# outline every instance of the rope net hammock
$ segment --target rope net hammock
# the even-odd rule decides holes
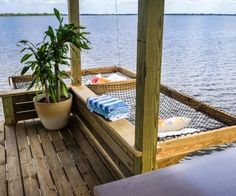
[[[217,129],[230,125],[236,124],[236,117],[231,115],[212,107],[182,93],[176,91],[164,85],[161,85],[160,106],[159,119],[165,119],[175,117],[183,117],[190,118],[191,122],[188,128],[196,130],[189,132],[179,132],[176,134],[166,134],[158,135],[158,141],[163,141],[174,138],[196,133],[201,132],[209,131]],[[136,94],[136,85],[135,74],[123,68],[112,66],[110,67],[106,66],[101,68],[94,68],[86,69],[82,71],[82,80],[85,85],[98,95],[107,94],[120,99],[124,101],[129,105],[130,109],[130,117],[126,120],[129,120],[135,126]],[[108,77],[111,73],[115,73],[121,75],[127,79],[123,81],[114,82],[110,82],[102,84],[91,84],[90,82],[92,78],[98,74],[100,74],[104,77]],[[32,76],[13,76],[8,78],[11,86],[16,89],[27,88],[32,80]],[[69,78],[65,78],[66,81],[70,82]],[[228,119],[223,120],[225,115]],[[202,110],[201,108],[207,108],[206,110]]]

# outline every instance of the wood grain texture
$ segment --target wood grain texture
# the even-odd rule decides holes
[[[16,124],[16,135],[19,152],[20,162],[22,172],[22,176],[25,194],[27,196],[32,196],[30,195],[38,196],[40,195],[39,190],[39,186],[37,180],[36,173],[35,173],[31,155],[30,148],[28,144],[27,137],[25,130],[25,127],[23,122],[21,122]]]
[[[100,179],[101,183],[107,183],[113,181],[114,179],[110,172],[105,165],[104,165],[94,149],[91,146],[87,140],[82,132],[81,133],[80,127],[82,127],[81,121],[75,121],[75,119],[72,119],[69,124],[68,127],[85,155],[89,161],[99,179]],[[80,123],[78,126],[76,125],[79,123]]]
[[[163,31],[164,9],[164,0],[139,0],[138,17],[138,28],[137,63],[137,74],[136,97],[136,118],[135,145],[137,149],[143,152],[142,163],[137,163],[136,168],[136,173],[147,172],[155,169],[156,153],[156,149],[158,122],[156,119],[158,119],[159,109],[160,85],[162,54]]]
[[[4,112],[5,122],[7,125],[14,124],[16,122],[15,118],[15,114],[13,102],[12,97],[2,97],[3,110]]]
[[[17,93],[14,95],[12,95],[13,102],[14,104],[21,103],[29,102],[33,102],[33,98],[37,95],[33,92],[31,93],[27,93],[18,95]]]
[[[158,165],[158,162],[162,162],[161,167],[167,166],[169,165],[168,160],[168,159],[172,158],[172,159],[177,157],[180,156],[203,149],[213,146],[216,146],[222,144],[236,141],[236,126],[233,126],[229,127],[223,128],[216,130],[210,131],[196,134],[175,139],[173,139],[163,142],[159,143],[158,146],[159,148],[157,152],[157,158],[156,160]],[[167,162],[165,165],[162,160],[166,160]]]
[[[102,84],[90,84],[86,86],[98,95],[101,95],[108,92],[115,92],[131,90],[135,89],[136,81],[135,79],[128,79],[130,80],[118,81],[110,82]]]
[[[117,142],[121,142],[120,140],[113,138],[116,136],[112,133],[115,132],[111,128],[110,126],[106,126],[107,122],[104,124],[98,120],[101,119],[102,121],[106,121],[97,115],[88,111],[87,107],[77,100],[73,103],[77,103],[77,113],[92,133],[99,139],[101,138],[102,139],[98,141],[104,146],[107,146],[118,156],[130,171],[133,171],[134,167],[134,165],[133,160],[135,155],[127,148],[132,148],[129,145],[126,149],[127,144],[126,142],[126,146],[122,146]],[[120,130],[117,126],[116,130],[118,131]]]
[[[28,135],[31,149],[35,167],[38,178],[38,179],[43,196],[44,195],[52,196],[57,195],[53,180],[49,171],[48,168],[44,153],[40,143],[40,141],[38,137],[37,131],[36,131],[34,122],[32,120],[30,121],[26,121],[26,125],[27,135]]]
[[[15,112],[27,111],[31,110],[35,110],[34,104],[32,100],[30,101],[32,102],[27,102],[19,103],[15,104],[14,107]]]
[[[94,135],[101,145],[112,158],[126,176],[130,176],[134,171],[134,157],[136,156],[140,157],[141,153],[135,149],[135,148],[128,144],[126,140],[125,140],[130,133],[134,132],[134,127],[131,123],[126,124],[127,120],[122,120],[115,122],[108,122],[98,115],[90,112],[88,110],[85,103],[86,97],[91,95],[94,96],[94,93],[90,91],[87,87],[81,86],[74,89],[72,88],[75,93],[78,93],[74,97],[73,105],[74,113],[78,114],[93,135]],[[124,134],[125,139],[119,134]],[[134,139],[134,134],[130,136]],[[111,126],[115,126],[112,129]]]
[[[76,123],[79,128],[83,133],[90,144],[95,150],[97,152],[98,156],[100,156],[104,163],[111,172],[113,176],[117,179],[120,179],[125,177],[120,170],[115,164],[109,155],[102,147],[93,135],[89,130],[77,116],[74,118],[76,119]]]
[[[111,147],[111,144],[107,141],[111,141],[106,139],[108,138],[107,137],[103,137],[103,134],[102,134],[91,126],[90,127],[90,122],[83,118],[81,118],[86,125],[87,127],[88,125],[89,130],[99,143],[106,152],[110,156],[113,161],[121,171],[122,172],[124,176],[129,177],[127,176],[131,176],[134,174],[133,167],[133,163],[132,159],[129,159],[129,157],[127,161],[127,156],[123,157],[124,154],[122,152],[122,156],[119,152],[121,152],[121,150],[119,148],[118,150],[116,149],[120,147]]]
[[[18,91],[19,90],[15,90],[13,91],[6,91],[4,95],[2,95],[3,106],[5,121],[5,123],[9,125],[12,124],[16,123],[17,121],[22,120],[28,119],[37,118],[37,114],[36,114],[32,100],[35,95],[35,91],[31,91],[27,92],[26,90],[22,90]]]
[[[16,96],[25,95],[36,94],[37,92],[41,92],[34,89],[29,90],[23,89],[15,89],[13,90],[8,90],[0,91],[0,97],[7,97],[14,96],[12,97]]]
[[[71,87],[71,89],[75,96],[74,97],[74,102],[76,101],[79,103],[77,104],[78,110],[81,105],[83,105],[83,109],[86,114],[87,115],[95,121],[97,122],[95,123],[101,126],[108,131],[105,132],[111,136],[118,144],[123,150],[129,154],[130,157],[135,156],[139,157],[143,154],[135,148],[134,145],[135,141],[134,139],[135,131],[134,127],[130,122],[125,119],[120,120],[113,122],[107,121],[98,115],[89,112],[86,108],[86,102],[88,97],[93,97],[98,96],[85,86],[81,86],[77,87]]]
[[[89,139],[80,129],[80,128],[74,120],[76,126],[71,129],[65,129],[58,131],[47,131],[38,120],[26,120],[10,126],[0,123],[0,195],[6,196],[7,195],[30,195],[44,195],[48,196],[55,195],[83,195],[88,196],[92,195],[94,186],[100,185],[101,183],[110,182],[116,179],[121,179],[114,177],[108,167],[108,166],[91,144]]]
[[[34,110],[30,110],[32,111],[27,111],[19,112],[15,113],[15,118],[16,122],[21,120],[25,120],[29,119],[38,118],[37,112]]]
[[[132,71],[128,69],[122,67],[118,67],[118,72],[120,72],[120,73],[133,79],[136,79],[136,74]]]
[[[70,181],[72,188],[76,196],[85,195],[90,195],[89,191],[85,183],[84,184],[83,178],[79,172],[76,166],[74,161],[71,156],[62,139],[60,136],[58,131],[49,131],[49,134],[56,149],[58,155],[60,159],[69,181]],[[63,130],[66,131],[68,130]]]
[[[170,157],[171,158],[161,159],[157,159],[156,164],[156,169],[160,169],[163,168],[179,163],[179,161],[185,157],[187,155],[183,154],[182,155],[178,155]]]
[[[74,160],[79,170],[90,190],[93,190],[93,187],[98,185],[102,183],[100,181],[99,179],[90,165],[88,159],[87,161],[86,157],[73,138],[70,134],[69,131],[60,131],[60,132],[67,147],[73,157]]]
[[[41,124],[42,123],[37,123],[36,127],[39,134],[43,149],[47,158],[47,162],[53,178],[59,195],[66,196],[70,196],[74,195],[72,189],[71,190],[70,185],[69,181],[68,181],[64,171],[58,158],[56,152],[52,143],[50,140],[48,132]]]
[[[74,85],[81,85],[82,81],[81,76],[81,57],[80,50],[76,48],[72,46],[71,47],[70,51],[71,61],[71,74],[74,79],[75,80],[71,83]],[[80,14],[79,9],[79,0],[68,0],[68,11],[69,17],[68,15],[69,21],[69,23],[72,23],[79,27],[80,26],[80,22],[79,15]],[[73,47],[73,49],[71,48]],[[78,30],[79,32],[79,29]]]
[[[2,196],[6,196],[7,195],[6,178],[6,166],[5,149],[5,142],[4,123],[2,122],[0,122],[0,192]]]
[[[20,165],[17,147],[17,145],[15,133],[15,127],[6,125],[5,127],[6,139],[7,158],[8,178],[8,195],[11,196],[23,196],[24,194],[23,186],[22,182]]]

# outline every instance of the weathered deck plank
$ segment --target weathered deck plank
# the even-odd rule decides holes
[[[4,134],[5,136],[4,131],[4,123],[1,122],[0,125],[0,192],[2,196],[6,196],[7,195],[6,184],[6,167],[5,163],[6,165],[5,154],[5,141]]]
[[[43,195],[54,196],[52,195],[57,195],[57,192],[55,188],[53,180],[48,169],[48,168],[43,151],[41,147],[41,145],[33,122],[31,121],[32,122],[27,121],[26,126],[27,131],[29,138],[30,143],[33,157],[36,170],[40,186],[41,190]]]
[[[22,181],[21,175],[19,158],[18,154],[16,138],[15,131],[15,127],[6,125],[5,128],[6,140],[7,162],[8,190],[8,195],[11,196],[23,196],[24,194],[23,186]]]
[[[22,177],[25,194],[25,195],[29,196],[33,195],[36,196],[40,195],[38,181],[37,183],[37,178],[34,168],[31,155],[30,148],[28,143],[27,136],[25,131],[25,127],[23,122],[16,124],[16,135],[19,152],[20,162],[22,173]]]
[[[24,195],[29,196],[33,195],[36,196],[40,195],[44,196],[65,195],[88,196],[92,195],[94,186],[115,180],[115,178],[90,143],[88,139],[80,129],[80,126],[76,126],[72,125],[75,121],[71,123],[71,127],[58,131],[47,131],[38,120],[26,120],[10,126],[6,125],[2,122],[0,122],[0,196],[9,196],[14,195],[19,196]]]
[[[56,131],[50,131],[49,133],[53,143],[55,147],[59,157],[61,161],[67,176],[70,182],[72,187],[75,194],[76,195],[80,196],[82,195],[86,196],[90,195],[89,191],[86,185],[83,180],[83,179],[76,166],[65,145],[58,132]]]
[[[84,178],[84,179],[88,186],[91,191],[95,185],[101,184],[101,183],[91,167],[89,162],[84,155],[79,147],[74,140],[74,138],[70,135],[69,131],[60,131],[61,135],[62,135],[67,147],[72,155],[76,164],[80,171],[80,172]]]
[[[56,153],[54,148],[51,142],[49,137],[48,132],[41,124],[37,123],[36,127],[40,137],[45,154],[46,155],[48,164],[58,192],[60,196],[61,195],[66,196],[70,196],[74,195],[73,192],[74,191],[70,188],[70,184],[64,172]]]
[[[80,132],[78,126],[77,128],[76,123],[75,121],[71,121],[69,124],[68,128],[69,128],[75,139],[79,145],[83,152],[85,154],[93,168],[98,177],[102,183],[106,183],[110,182],[114,179],[106,167],[102,162],[100,158],[99,158],[97,154],[88,142],[82,132]]]

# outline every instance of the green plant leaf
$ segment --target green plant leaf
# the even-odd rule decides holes
[[[67,98],[68,98],[68,89],[66,85],[62,80],[60,84],[61,88],[61,91],[63,95]]]
[[[53,29],[50,25],[48,28],[48,32],[47,30],[49,36],[51,37],[49,38],[54,38],[55,37]]]
[[[52,99],[52,100],[55,104],[57,102],[55,92],[53,88],[53,86],[49,86],[49,94]]]
[[[28,86],[27,90],[31,89],[34,85],[36,81],[36,77],[31,83],[29,87]]]
[[[18,42],[24,44],[28,43],[28,41],[26,40],[22,40]]]
[[[61,71],[60,74],[61,77],[64,78],[68,78],[73,79],[73,78],[69,73],[65,71]]]
[[[20,53],[24,52],[27,48],[23,48],[20,52]]]
[[[31,70],[34,70],[36,65],[36,63],[34,61],[31,65]]]
[[[21,72],[21,75],[23,75],[29,70],[30,66],[24,66],[24,67]]]
[[[55,8],[54,9],[54,13],[58,20],[61,22],[61,16],[59,11]]]
[[[48,45],[47,43],[46,43],[42,45],[39,50],[41,51],[39,52],[45,53],[46,50]]]
[[[21,62],[22,63],[26,61],[33,55],[31,54],[26,54],[22,57]]]

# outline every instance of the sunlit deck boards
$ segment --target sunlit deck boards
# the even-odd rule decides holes
[[[46,131],[38,120],[21,121],[14,126],[5,125],[1,121],[0,128],[0,190],[1,196],[8,195],[15,195],[19,196],[24,195],[34,196],[39,195],[91,195],[93,191],[94,186],[115,180],[113,176],[106,166],[106,165],[91,145],[83,133],[71,122],[67,129],[59,131]]]

